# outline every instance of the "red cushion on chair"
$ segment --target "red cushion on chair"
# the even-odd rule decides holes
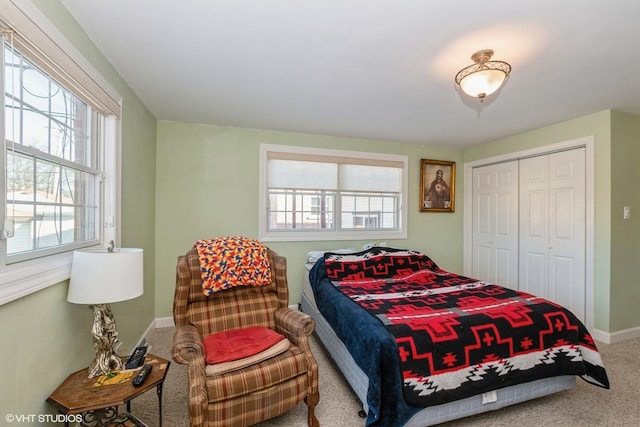
[[[231,361],[252,356],[267,349],[282,340],[284,336],[266,327],[255,326],[246,328],[233,329],[213,334],[206,337],[203,340],[205,351],[205,359],[207,364],[213,364]]]

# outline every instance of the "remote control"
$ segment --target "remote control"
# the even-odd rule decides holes
[[[141,369],[139,373],[134,377],[132,383],[134,387],[138,387],[141,386],[151,372],[152,366],[151,364],[146,364]]]

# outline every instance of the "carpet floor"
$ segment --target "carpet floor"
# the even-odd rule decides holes
[[[514,426],[523,427],[559,426],[586,427],[600,426],[605,427],[640,426],[640,338],[610,345],[599,344],[612,389],[607,390],[591,385],[578,378],[575,388],[562,392],[491,412],[441,424],[440,427],[510,427]],[[364,426],[364,420],[357,415],[362,406],[335,366],[327,356],[314,335],[311,342],[313,352],[319,364],[319,379],[320,401],[316,409],[316,414],[322,427],[345,427]],[[187,373],[186,366],[172,362],[163,387],[162,410],[164,427],[189,427],[187,397]],[[131,402],[132,412],[151,427],[159,426],[157,393],[147,392]],[[161,328],[153,331],[148,338],[151,353],[171,360],[171,346],[174,328]],[[259,424],[260,427],[284,426],[289,427],[306,426],[307,407],[301,403],[285,415]]]

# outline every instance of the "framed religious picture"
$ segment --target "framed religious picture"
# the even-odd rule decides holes
[[[420,212],[454,212],[455,192],[455,162],[425,159],[421,159],[420,202]]]

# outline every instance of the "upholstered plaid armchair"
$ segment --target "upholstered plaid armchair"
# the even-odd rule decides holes
[[[178,257],[173,312],[176,329],[173,342],[172,357],[178,363],[188,365],[190,426],[249,426],[285,413],[304,400],[308,408],[308,426],[313,427],[320,425],[313,411],[319,400],[318,383],[318,365],[311,351],[308,339],[315,327],[315,321],[309,316],[299,311],[288,308],[288,286],[286,274],[286,258],[267,248],[271,272],[272,283],[261,287],[240,286],[215,292],[207,297],[203,294],[201,273],[198,252],[193,247],[186,255]],[[285,336],[292,343],[288,350],[261,362],[225,373],[208,374],[203,339],[212,334],[235,328],[244,328],[250,326],[265,326]]]

